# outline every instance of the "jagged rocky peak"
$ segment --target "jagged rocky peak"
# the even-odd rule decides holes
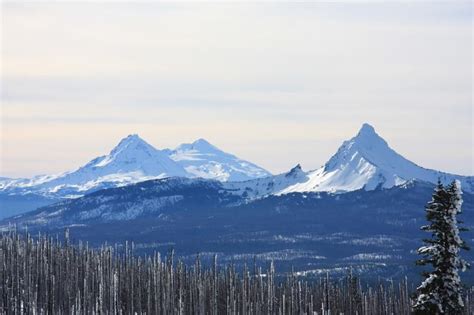
[[[200,138],[191,143],[184,143],[180,145],[174,150],[175,152],[182,151],[198,151],[202,153],[204,153],[212,151],[217,151],[221,152],[221,150],[216,147],[206,140],[202,138]]]
[[[206,140],[202,138],[199,138],[191,144],[191,145],[193,149],[204,150],[216,150],[220,151],[219,149],[210,143]]]
[[[128,149],[129,150],[134,150],[139,149],[143,150],[156,151],[156,149],[144,140],[137,134],[131,134],[121,140],[118,144],[111,152],[111,153],[118,152]]]
[[[136,143],[144,140],[140,138],[138,134],[131,134],[120,140],[116,147],[117,148],[127,146],[133,143]]]
[[[114,162],[117,163],[140,163],[138,162],[162,154],[151,145],[141,138],[136,134],[132,134],[122,139],[112,150],[111,150],[109,154],[98,158],[92,161],[95,167],[104,167]]]
[[[374,127],[367,123],[364,123],[356,136],[349,141],[358,146],[367,149],[371,150],[378,147],[378,148],[385,149],[389,147],[386,141],[376,133]]]
[[[366,159],[372,160],[382,158],[387,155],[397,154],[390,149],[386,141],[376,133],[374,127],[367,123],[364,123],[355,137],[343,142],[336,153],[331,157],[324,167],[326,171],[329,171],[340,168],[344,165],[358,156],[362,156]]]
[[[121,141],[132,141],[139,140],[143,141],[143,139],[137,134],[129,134],[129,135],[122,139]]]
[[[375,128],[371,125],[368,123],[363,123],[362,127],[361,128],[358,133],[358,136],[363,135],[376,135]]]
[[[192,145],[199,146],[211,146],[213,145],[209,143],[206,139],[200,138],[196,140],[192,143]]]
[[[131,134],[120,141],[108,154],[95,159],[82,168],[83,173],[90,168],[94,170],[99,171],[101,176],[108,176],[112,175],[116,177],[117,174],[135,173],[133,182],[137,181],[141,178],[155,177],[159,175],[166,176],[186,176],[184,169],[172,160],[164,153],[156,149],[136,134]],[[126,182],[128,179],[121,178]],[[98,174],[96,171],[94,174]],[[93,178],[89,178],[91,181]]]
[[[296,166],[291,169],[291,171],[301,171],[302,169],[301,165],[298,163]]]
[[[299,175],[300,174],[304,174],[304,172],[300,164],[298,164],[292,168],[286,175],[286,177],[294,177]]]

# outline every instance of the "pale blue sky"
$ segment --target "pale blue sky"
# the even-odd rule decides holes
[[[18,177],[71,170],[99,155],[106,154],[122,137],[135,132],[158,148],[172,147],[199,138],[205,138],[222,149],[254,162],[274,173],[283,172],[300,162],[305,169],[316,169],[327,160],[344,140],[353,136],[363,122],[370,122],[395,150],[421,166],[467,175],[473,175],[472,46],[472,7],[470,2],[377,2],[346,1],[334,3],[231,3],[168,3],[100,2],[50,3],[2,2],[1,75],[1,153],[0,176]]]

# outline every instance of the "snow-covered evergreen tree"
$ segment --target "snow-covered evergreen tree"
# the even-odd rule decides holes
[[[425,279],[417,289],[417,294],[414,306],[415,314],[462,314],[464,306],[462,295],[462,286],[459,274],[459,270],[465,271],[469,266],[467,262],[460,258],[460,249],[468,249],[466,244],[460,237],[459,232],[467,230],[458,226],[457,214],[461,213],[462,197],[460,182],[456,180],[446,188],[439,182],[436,188],[431,201],[426,206],[426,216],[430,224],[422,227],[424,231],[431,233],[431,238],[424,240],[425,245],[418,249],[418,253],[424,257],[416,262],[420,265],[431,265],[434,270],[424,273]]]

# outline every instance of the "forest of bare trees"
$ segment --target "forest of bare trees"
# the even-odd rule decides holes
[[[97,250],[90,248],[85,244],[70,244],[67,235],[65,243],[45,236],[32,237],[27,234],[8,232],[0,236],[0,313],[5,314],[301,314],[411,314],[410,291],[406,282],[381,284],[371,287],[362,285],[358,279],[350,274],[340,282],[323,277],[317,281],[306,281],[291,274],[283,279],[276,277],[273,263],[264,271],[257,267],[247,268],[239,272],[231,265],[219,269],[215,258],[213,266],[203,268],[198,258],[193,266],[187,266],[179,261],[173,261],[173,253],[163,260],[158,253],[149,257],[133,256],[133,244],[126,244],[124,251],[107,245]],[[473,311],[472,300],[474,293],[471,289],[465,296],[466,314]]]

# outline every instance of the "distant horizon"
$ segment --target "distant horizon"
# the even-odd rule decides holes
[[[180,145],[189,145],[203,140],[211,145],[224,152],[230,154],[247,161],[253,163],[253,161],[243,158],[237,154],[231,151],[224,150],[219,147],[206,139],[201,137],[189,142],[185,142],[179,143],[173,147],[161,148],[163,147],[157,147],[151,143],[146,139],[142,137],[137,133],[132,133],[127,135],[116,141],[115,145],[111,146],[109,150],[104,153],[97,156],[92,157],[85,163],[76,166],[71,169],[56,173],[38,173],[31,176],[25,177],[11,177],[0,174],[0,178],[9,178],[13,179],[18,178],[30,178],[38,176],[52,175],[56,175],[76,170],[83,166],[88,162],[92,161],[98,157],[105,156],[111,153],[115,148],[119,146],[121,142],[131,137],[137,137],[143,141],[150,145],[154,148],[161,151],[166,150],[173,150],[177,149]],[[308,168],[301,164],[303,163],[298,162],[289,168],[280,172],[276,173],[269,170],[263,165],[256,164],[261,167],[273,175],[281,174],[289,171],[296,166],[300,166],[304,171],[312,171],[320,168],[324,166],[324,163],[316,168]],[[389,146],[393,149],[388,141],[381,135],[377,131],[375,127],[367,123],[363,123],[359,130],[353,135],[342,141],[347,141],[357,136],[358,132],[365,126],[375,129],[375,133],[387,142]],[[427,168],[425,166],[421,165],[415,161],[412,161],[401,153],[396,150],[395,151],[399,154],[406,158],[412,162],[424,168]],[[465,176],[473,176],[473,174],[458,174],[452,173],[450,174]],[[441,169],[434,169],[437,171],[448,173],[451,173]],[[326,162],[330,159],[332,155],[326,158]],[[337,154],[335,150],[333,154]],[[342,145],[342,142],[339,144]]]
[[[307,170],[322,166],[344,141],[352,137],[364,122],[370,123],[395,151],[417,164],[427,168],[455,174],[474,175],[472,48],[472,5],[471,1],[441,2],[370,2],[349,1],[342,3],[210,3],[12,2],[0,3],[1,15],[0,177],[27,178],[40,174],[55,174],[72,170],[98,156],[106,154],[124,135],[137,133],[157,148],[166,148],[202,137],[221,149],[258,165],[275,174],[282,173],[299,163]]]

